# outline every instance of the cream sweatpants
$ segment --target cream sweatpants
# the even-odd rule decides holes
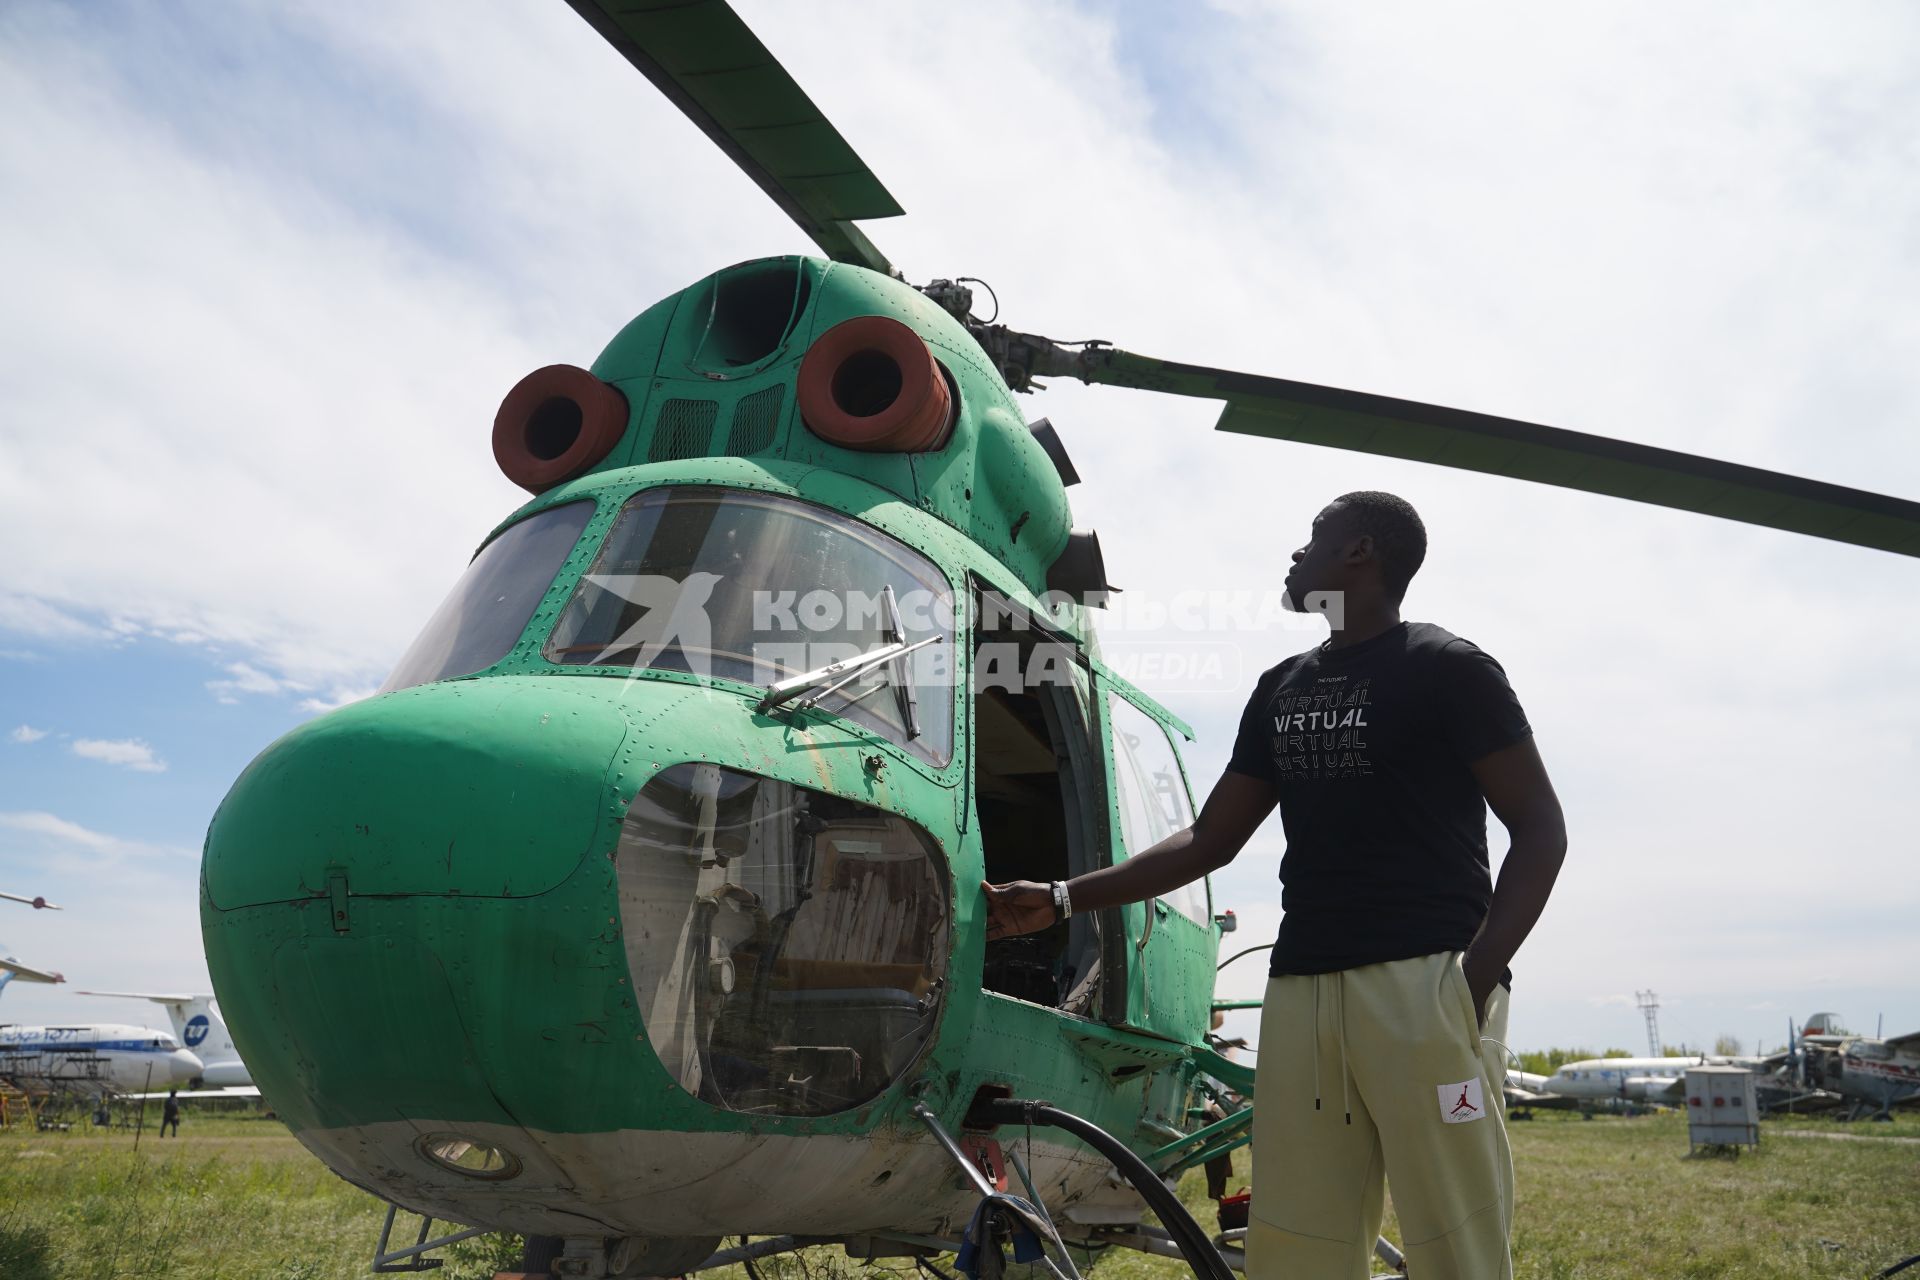
[[[1458,952],[1444,952],[1319,975],[1270,978],[1262,1010],[1252,1142],[1253,1184],[1246,1261],[1248,1280],[1365,1280],[1383,1215],[1383,1184],[1390,1185],[1402,1232],[1410,1280],[1509,1280],[1513,1177],[1504,1117],[1505,1040],[1507,991],[1499,986],[1489,998],[1485,1028],[1479,1028]]]

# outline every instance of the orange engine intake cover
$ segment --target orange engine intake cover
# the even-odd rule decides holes
[[[953,424],[954,404],[946,376],[924,340],[908,326],[886,316],[853,317],[834,326],[814,340],[802,362],[796,391],[800,413],[807,427],[823,440],[852,449],[885,452],[920,452],[942,448]]]
[[[535,495],[584,473],[606,457],[625,433],[630,412],[624,393],[578,366],[553,364],[526,375],[506,394],[496,415],[491,443],[497,464],[509,480]]]

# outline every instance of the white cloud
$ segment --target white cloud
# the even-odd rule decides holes
[[[162,855],[172,857],[192,855],[193,850],[106,834],[46,811],[31,810],[27,811],[0,811],[0,827],[32,839],[32,848],[53,852],[81,852],[118,857]]]
[[[43,811],[18,811],[14,812],[0,812],[0,826],[16,831],[41,835],[65,844],[74,845],[98,852],[108,852],[120,847],[116,839]]]
[[[69,641],[94,641],[108,638],[108,631],[45,599],[0,590],[0,631],[42,639]],[[8,657],[32,658],[31,652],[9,650]]]
[[[155,756],[151,746],[139,739],[104,740],[100,739],[77,738],[70,745],[71,751],[77,756],[103,763],[125,767],[137,772],[159,773],[167,769],[166,763]]]
[[[404,95],[432,103],[453,94],[478,147],[515,158],[470,174],[481,186],[459,202],[513,247],[496,262],[467,262],[398,235],[363,189],[329,190],[285,169],[285,157],[336,148],[353,162],[347,178],[406,193],[422,179],[415,156],[393,157],[412,124],[356,141],[274,113],[271,92],[249,109],[220,98],[224,81],[156,63],[158,102],[136,100],[82,27],[26,10],[0,59],[0,169],[24,176],[8,201],[0,261],[21,294],[46,300],[33,317],[0,318],[0,373],[12,388],[7,421],[86,423],[72,433],[0,429],[0,542],[37,548],[0,571],[0,627],[77,640],[146,633],[221,644],[266,678],[315,687],[359,688],[385,672],[484,534],[526,497],[497,474],[487,440],[498,398],[527,370],[563,358],[582,364],[641,305],[698,273],[660,259],[646,278],[609,266],[604,247],[630,236],[678,235],[740,258],[765,240],[724,233],[728,224],[778,228],[778,213],[755,206],[745,221],[687,206],[668,216],[630,216],[654,182],[645,166],[605,165],[606,140],[578,134],[576,113],[613,120],[632,76],[617,60],[580,65],[599,40],[571,13],[532,20],[503,11],[456,56],[425,24],[367,35],[355,21],[257,11],[233,38],[269,42],[280,23],[319,24],[299,37],[331,43]],[[85,540],[44,538],[71,520],[70,506],[47,486],[83,470],[101,483]],[[517,64],[546,87],[472,118],[492,79]],[[696,134],[654,149],[659,162],[696,154],[713,173],[726,169]],[[445,64],[446,82],[381,63],[425,55]],[[185,142],[170,113],[212,132],[206,151]],[[562,227],[581,216],[598,217],[591,240]],[[115,350],[106,366],[82,353]]]
[[[301,710],[317,714],[327,712],[372,696],[378,691],[376,686],[369,685],[356,688],[346,688],[336,687],[324,696],[310,697],[302,700],[299,705]]]
[[[249,694],[260,695],[302,690],[305,686],[293,681],[278,678],[261,671],[246,662],[227,664],[228,678],[206,682],[207,689],[215,694],[218,701],[228,704],[236,703],[241,695]]]
[[[48,732],[23,723],[10,732],[9,736],[12,742],[22,744],[32,744],[46,737]]]

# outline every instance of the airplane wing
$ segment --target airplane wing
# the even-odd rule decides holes
[[[1554,1093],[1536,1091],[1508,1084],[1503,1090],[1506,1103],[1509,1107],[1522,1106],[1534,1109],[1577,1109],[1581,1104],[1581,1100]]]
[[[12,901],[31,906],[37,909],[43,909],[62,910],[58,905],[50,903],[42,896],[27,897],[4,892],[0,892],[0,899]]]
[[[191,995],[157,994],[150,993],[78,991],[73,994],[88,996],[149,1000],[160,1004],[185,1003],[197,998]]]
[[[1685,1096],[1685,1077],[1642,1076],[1627,1078],[1623,1083],[1623,1094],[1628,1098],[1652,1102],[1677,1101]]]
[[[1920,1030],[1899,1036],[1888,1038],[1884,1042],[1888,1047],[1901,1054],[1911,1054],[1920,1053]]]
[[[176,1091],[170,1094],[164,1091],[118,1095],[124,1099],[140,1101],[163,1100],[169,1096],[182,1099],[256,1099],[261,1096],[259,1088],[251,1086],[234,1086],[229,1088]]]
[[[12,958],[0,959],[0,970],[12,974],[15,980],[43,983],[65,983],[65,977],[56,971],[42,971],[26,966]]]

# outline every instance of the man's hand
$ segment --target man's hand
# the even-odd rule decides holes
[[[987,938],[993,940],[1036,932],[1053,924],[1057,914],[1053,900],[1051,884],[1021,880],[996,885],[983,881],[981,887],[986,897],[989,911]]]
[[[1469,949],[1462,955],[1462,968],[1467,980],[1479,1028],[1483,1030],[1485,1026],[1487,1003],[1500,979],[1505,965],[1495,965],[1478,962],[1473,950]]]

